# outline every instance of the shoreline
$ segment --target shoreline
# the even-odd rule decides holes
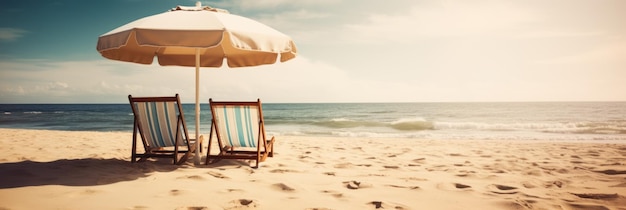
[[[508,139],[498,139],[493,137],[488,139],[474,138],[426,138],[418,137],[396,136],[357,136],[335,135],[330,135],[292,134],[279,134],[275,136],[283,137],[304,138],[312,137],[315,138],[328,138],[333,139],[337,138],[344,139],[391,139],[406,140],[429,141],[506,141],[536,142],[543,143],[588,143],[611,144],[626,144],[626,140],[618,139],[592,139],[588,138],[580,139],[567,138],[551,139],[530,139],[526,138]],[[22,128],[0,127],[0,133],[4,130],[24,130],[43,131],[78,132],[110,133],[128,134],[132,135],[132,128],[128,131],[98,131],[76,130],[63,130],[40,128]],[[208,136],[209,131],[204,132],[200,135]],[[189,135],[193,136],[192,129],[190,129]],[[268,136],[273,132],[268,132]],[[571,134],[565,134],[566,136]]]
[[[0,128],[0,173],[3,178],[0,182],[0,209],[241,209],[412,209],[538,209],[623,209],[626,204],[626,144],[585,141],[467,140],[427,140],[398,138],[293,136],[277,136],[276,155],[261,164],[260,169],[252,169],[246,161],[224,160],[215,164],[194,166],[192,158],[181,166],[172,166],[169,160],[150,160],[146,162],[130,164],[130,155],[132,132],[106,132],[11,129]]]

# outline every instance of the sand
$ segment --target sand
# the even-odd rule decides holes
[[[0,129],[0,209],[252,209],[590,209],[626,209],[626,142],[608,143],[567,141],[431,140],[375,138],[352,138],[297,136],[277,136],[276,155],[262,163],[259,169],[251,168],[252,163],[246,161],[226,160],[210,165],[193,165],[193,157],[181,166],[172,165],[170,160],[153,160],[130,164],[131,132],[80,132],[12,129]]]

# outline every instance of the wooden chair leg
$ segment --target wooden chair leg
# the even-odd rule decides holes
[[[212,143],[212,139],[210,136],[209,139],[208,145],[206,158],[205,163],[205,165],[208,165],[210,161],[210,155]]]

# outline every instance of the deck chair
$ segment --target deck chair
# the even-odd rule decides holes
[[[188,131],[187,129],[178,93],[173,97],[136,97],[128,96],[134,116],[134,123],[131,162],[136,162],[138,158],[141,161],[153,157],[159,158],[163,157],[168,158],[172,158],[174,164],[181,164],[186,161],[191,154],[198,148],[202,149],[201,147],[203,136],[199,136],[198,140],[194,139],[189,139]],[[137,153],[137,147],[138,135],[144,146],[144,153]],[[183,154],[181,158],[179,154]]]
[[[275,137],[268,139],[266,137],[262,112],[262,107],[260,99],[250,102],[218,102],[211,99],[209,101],[212,115],[211,126],[211,132],[207,151],[206,164],[209,164],[212,160],[227,159],[241,159],[256,160],[255,168],[259,168],[259,162],[265,161],[267,157],[273,157]],[[214,135],[219,146],[219,153],[216,155],[210,155]]]

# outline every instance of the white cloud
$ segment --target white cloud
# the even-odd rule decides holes
[[[268,25],[290,36],[296,40],[297,44],[306,42],[316,37],[321,33],[328,34],[333,32],[327,31],[327,24],[323,24],[326,26],[317,26],[321,23],[325,23],[324,19],[331,17],[331,13],[311,11],[311,10],[300,9],[298,10],[273,13],[263,14],[253,19]]]
[[[49,67],[34,71],[24,70],[41,64],[31,62],[23,63],[0,63],[0,66],[13,68],[4,68],[3,76],[0,80],[0,101],[7,103],[34,102],[113,102],[124,103],[127,95],[146,96],[171,95],[179,93],[183,101],[189,103],[195,101],[195,68],[183,67],[164,67],[153,65],[141,65],[105,60],[103,61],[55,62],[46,62]],[[339,102],[362,101],[405,101],[415,99],[406,93],[415,88],[408,84],[393,82],[384,82],[350,77],[344,70],[323,62],[309,60],[301,56],[289,62],[266,66],[230,69],[226,68],[202,68],[200,74],[200,101],[205,102],[210,98],[225,100],[251,100],[259,98],[267,102]]]
[[[104,60],[102,61],[55,62],[46,61],[34,62],[0,62],[3,70],[0,80],[0,101],[11,103],[45,100],[65,100],[65,102],[96,102],[93,98],[103,101],[114,102],[123,102],[128,94],[139,95],[172,95],[179,92],[184,101],[189,102],[194,101],[195,89],[195,73],[194,68],[182,67],[163,67],[155,65],[141,65]],[[271,100],[279,100],[288,101],[294,98],[300,98],[301,93],[306,96],[311,89],[322,90],[320,81],[327,85],[330,80],[321,78],[333,75],[338,75],[337,71],[326,66],[302,62],[303,58],[298,58],[293,61],[276,65],[251,68],[235,69],[216,69],[202,68],[200,85],[202,102],[211,97],[218,96],[246,98],[263,96]],[[315,69],[320,72],[302,71],[301,65],[311,65],[304,68]],[[54,99],[54,96],[69,96],[63,99]],[[286,90],[294,95],[285,95]],[[40,63],[46,63],[45,67]]]
[[[604,45],[598,46],[588,51],[579,52],[573,55],[564,56],[536,61],[537,64],[605,64],[614,65],[617,69],[617,65],[626,66],[626,42],[622,41],[618,42],[609,43]]]
[[[442,5],[426,7],[413,7],[408,14],[391,15],[383,14],[371,14],[364,23],[346,25],[348,38],[365,42],[403,42],[420,38],[431,38],[475,36],[492,36],[504,33],[509,34],[513,30],[525,23],[536,21],[537,16],[525,10],[500,1],[483,1],[479,2],[451,1],[444,1]]]
[[[455,71],[448,69],[423,69],[421,75],[411,79],[382,80],[377,78],[356,77],[345,70],[330,64],[301,56],[285,63],[255,67],[230,69],[226,68],[201,68],[200,79],[200,101],[205,104],[210,97],[219,100],[253,100],[260,97],[264,102],[401,102],[430,101],[556,100],[560,99],[581,100],[607,99],[611,100],[624,100],[625,95],[609,91],[626,88],[626,82],[606,74],[586,75],[593,78],[583,78],[573,75],[571,79],[563,80],[563,75],[554,73],[531,71],[526,75],[515,75],[519,72],[504,69],[500,72],[488,71]],[[155,96],[179,94],[184,103],[193,103],[195,99],[195,75],[194,68],[184,67],[163,67],[155,65],[141,65],[105,60],[99,61],[53,62],[47,61],[44,68],[39,62],[0,63],[3,70],[0,80],[0,103],[125,103],[129,94],[137,96]],[[600,92],[604,94],[582,96],[578,93],[585,92]],[[28,70],[31,66],[37,70]]]
[[[206,2],[202,5],[210,5],[214,4],[220,7],[230,8],[231,7],[235,8],[250,9],[261,9],[274,8],[280,6],[288,5],[295,6],[299,6],[303,7],[309,5],[324,5],[339,2],[339,0],[301,0],[297,1],[289,0],[256,0],[252,1],[246,0],[232,0],[226,1],[220,3],[210,2]]]
[[[14,41],[20,38],[25,34],[28,32],[26,31],[21,29],[11,28],[0,28],[0,41]]]
[[[300,54],[296,59],[282,64],[240,69],[201,69],[200,100],[205,103],[210,98],[240,100],[261,99],[266,102],[303,102],[486,101],[545,100],[626,100],[625,92],[616,90],[626,89],[623,70],[626,53],[622,30],[590,24],[579,26],[579,20],[602,23],[596,16],[573,19],[571,15],[562,18],[563,11],[551,9],[557,6],[540,2],[469,1],[407,1],[402,4],[373,2],[299,1],[272,0],[250,1],[235,0],[221,3],[268,24],[293,37],[299,46]],[[19,60],[0,62],[0,103],[37,102],[105,102],[127,103],[127,95],[147,96],[180,94],[185,103],[193,102],[195,93],[194,69],[186,67],[163,67],[155,65],[139,65],[101,59],[97,61],[75,61]],[[421,6],[405,7],[404,3],[419,4]],[[371,46],[378,42],[382,46]]]
[[[597,37],[601,36],[606,35],[606,32],[596,31],[583,32],[571,31],[559,30],[555,29],[552,29],[548,30],[540,30],[525,32],[519,35],[520,38],[572,38],[583,37],[581,38],[590,37]]]

